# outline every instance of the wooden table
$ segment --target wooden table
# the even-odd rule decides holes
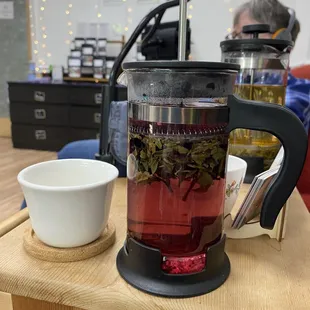
[[[265,236],[246,240],[227,240],[227,252],[230,258],[232,266],[231,275],[223,286],[208,295],[190,299],[166,299],[154,297],[143,293],[133,288],[120,278],[115,265],[116,254],[123,244],[126,231],[126,185],[125,180],[118,180],[114,195],[111,216],[117,226],[117,240],[115,245],[103,254],[86,261],[73,263],[59,264],[45,262],[34,259],[28,256],[23,249],[22,240],[24,231],[31,224],[27,221],[0,238],[0,291],[12,294],[11,298],[14,310],[70,310],[83,309],[106,310],[124,310],[128,309],[141,310],[167,310],[178,309],[186,310],[193,309],[197,310],[254,309],[310,309],[310,216],[299,194],[295,191],[292,197],[286,238],[281,244]],[[0,303],[0,310],[8,310],[3,308]]]

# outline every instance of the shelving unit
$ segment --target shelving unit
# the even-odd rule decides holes
[[[107,83],[108,81],[108,79],[104,78],[95,78],[91,77],[91,75],[87,73],[78,78],[76,77],[65,76],[63,79],[64,81],[68,82],[95,83]],[[106,40],[107,44],[117,44],[121,45],[121,47],[120,49],[122,50],[126,42],[125,40],[125,36],[123,34],[121,37],[121,40]]]
[[[78,82],[95,83],[107,83],[108,81],[108,79],[100,79],[85,77],[78,78],[64,77],[63,80],[67,82]]]
[[[126,36],[122,35],[122,39],[120,40],[107,40],[107,43],[110,44],[122,44],[122,48],[124,46],[126,42],[125,41],[125,37]]]

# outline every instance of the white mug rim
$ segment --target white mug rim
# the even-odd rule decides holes
[[[243,170],[247,168],[247,162],[242,159],[238,157],[231,155],[228,156],[228,160],[229,162],[229,158],[233,158],[232,159],[237,161],[238,162],[243,166],[241,167],[234,167],[233,169],[229,169],[229,172],[235,172]],[[227,170],[228,168],[228,162],[227,164]]]
[[[60,159],[55,160],[51,160],[38,163],[27,167],[20,171],[17,177],[18,182],[23,186],[31,189],[38,190],[54,192],[60,192],[77,191],[91,189],[99,187],[107,184],[113,181],[118,178],[119,174],[118,169],[114,166],[108,163],[100,161],[88,159]],[[54,164],[61,162],[76,162],[93,163],[97,162],[99,166],[104,167],[102,166],[108,167],[112,170],[109,177],[105,177],[104,180],[92,183],[80,185],[64,186],[39,185],[25,180],[25,174],[31,170],[47,165]]]

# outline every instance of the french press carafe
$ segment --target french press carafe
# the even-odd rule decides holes
[[[295,187],[304,163],[307,147],[307,135],[300,120],[289,110],[278,105],[244,100],[233,96],[235,81],[240,70],[237,64],[201,62],[175,61],[127,62],[123,65],[124,73],[122,80],[127,84],[129,105],[128,109],[129,153],[127,165],[128,188],[127,193],[128,214],[127,219],[128,229],[126,243],[117,256],[117,267],[121,276],[128,282],[139,289],[156,295],[174,297],[186,297],[199,295],[212,291],[221,285],[229,275],[230,267],[229,259],[224,251],[225,239],[223,232],[223,222],[227,153],[230,133],[233,129],[242,128],[249,130],[263,130],[277,137],[283,145],[285,152],[283,165],[275,181],[266,193],[261,214],[261,226],[268,229],[273,227],[279,212]]]
[[[258,36],[262,33],[269,33],[270,29],[269,25],[248,25],[243,28],[243,33],[249,35],[248,39],[229,40],[221,42],[222,56],[222,61],[225,62],[240,65],[241,69],[237,75],[234,93],[244,99],[253,100],[277,104],[281,106],[285,105],[286,86],[287,86],[290,53],[293,43],[289,41],[276,39],[263,39]],[[237,129],[231,133],[230,140],[230,154],[243,158],[249,164],[245,181],[250,184],[255,176],[264,171],[269,169],[281,146],[280,141],[273,135],[268,132],[243,129]]]
[[[229,135],[232,130],[239,128],[250,130],[264,130],[277,137],[283,145],[285,152],[284,161],[275,181],[266,193],[261,214],[261,227],[272,228],[281,209],[295,187],[303,166],[307,149],[307,135],[300,121],[292,112],[278,105],[248,101],[233,96],[235,82],[239,71],[239,65],[225,63],[193,62],[183,61],[185,57],[186,19],[186,1],[182,0],[180,8],[179,61],[134,62],[123,65],[124,73],[120,80],[128,87],[128,125],[129,139],[127,167],[128,187],[127,194],[127,238],[117,257],[117,267],[120,274],[128,283],[141,290],[156,295],[170,297],[188,297],[200,295],[212,291],[224,283],[230,273],[230,262],[224,250],[225,238],[223,231],[224,195]],[[110,82],[111,90],[106,93],[106,104],[102,104],[102,124],[100,150],[97,159],[113,162],[113,157],[109,151],[107,119],[118,67],[140,32],[150,20],[152,16],[157,16],[154,26],[158,25],[166,8],[178,5],[178,1],[168,1],[156,8],[142,20],[118,58],[112,71]]]

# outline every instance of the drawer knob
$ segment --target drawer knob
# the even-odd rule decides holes
[[[40,119],[38,120],[46,119],[46,110],[44,109],[35,109],[34,111],[34,115],[35,119]]]
[[[34,94],[34,100],[40,102],[45,102],[45,92],[39,91],[35,91]]]
[[[101,113],[94,113],[94,121],[96,124],[100,124],[101,120]]]
[[[46,140],[47,138],[46,131],[44,130],[35,130],[35,139],[38,140]]]
[[[102,102],[102,94],[100,93],[96,93],[94,96],[94,100],[96,104],[101,104]]]

